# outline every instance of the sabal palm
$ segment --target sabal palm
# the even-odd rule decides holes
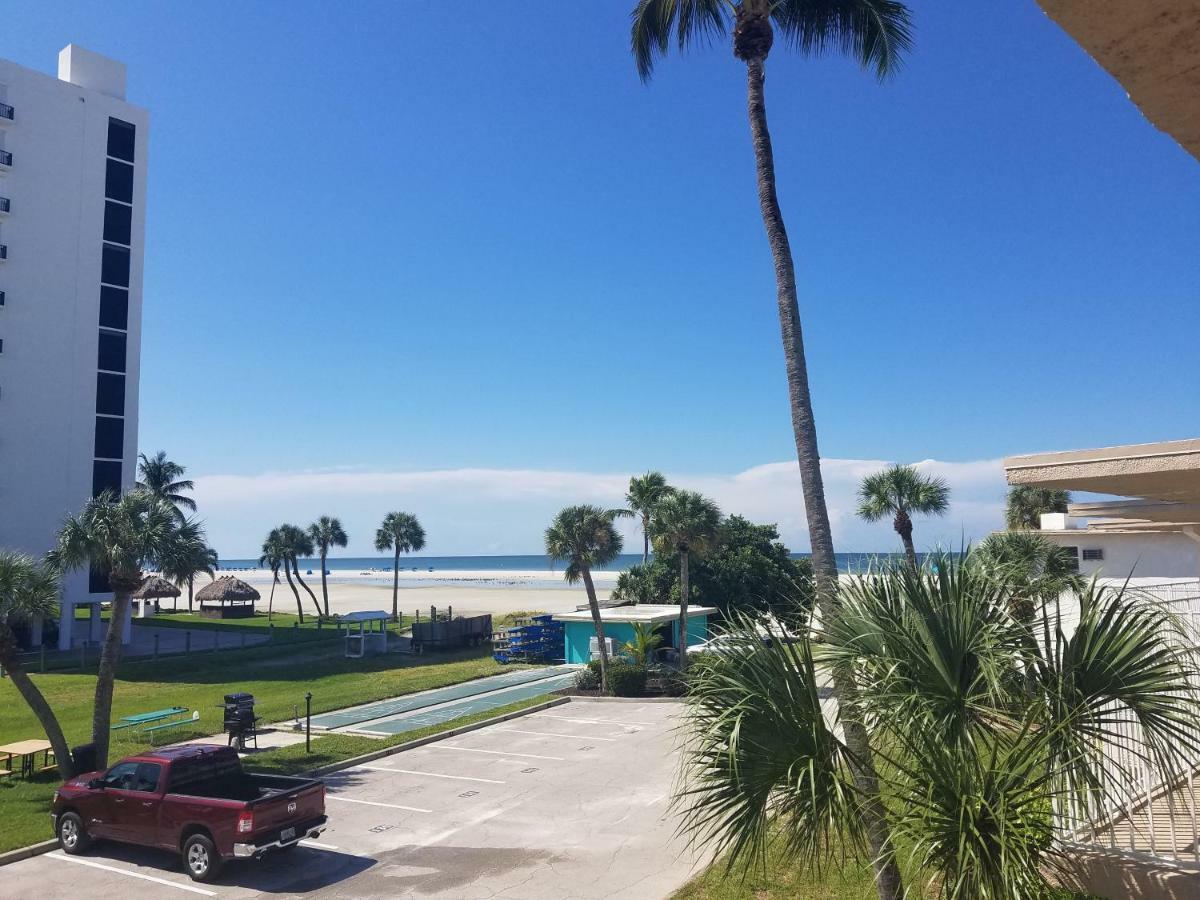
[[[321,607],[314,593],[301,576],[298,564],[298,558],[311,558],[315,550],[313,542],[307,531],[297,526],[286,523],[278,527],[278,538],[286,549],[285,558],[285,571],[290,565],[291,573],[299,584],[309,596],[319,617],[321,613]]]
[[[60,584],[57,573],[49,567],[41,565],[30,556],[0,549],[0,663],[21,696],[34,714],[52,746],[61,776],[65,779],[74,775],[69,747],[57,717],[44,696],[25,670],[20,660],[15,628],[53,617],[57,613]]]
[[[1010,488],[1007,496],[1005,517],[1008,530],[1041,529],[1040,516],[1045,513],[1067,513],[1071,495],[1066,491],[1027,485],[1018,485]]]
[[[303,611],[299,596],[290,577],[290,572],[287,568],[289,550],[278,528],[272,530],[262,544],[259,565],[265,565],[270,568],[273,576],[268,608],[268,620],[273,616],[273,595],[279,580],[278,575],[281,567],[285,567],[285,573],[290,587],[296,599],[299,621],[303,624]]]
[[[215,569],[219,562],[217,552],[207,545],[202,525],[194,519],[185,519],[180,525],[171,551],[171,555],[158,561],[160,569],[165,577],[180,587],[187,587],[189,613],[193,608],[193,593],[195,577],[200,574],[208,574],[211,578],[215,577]]]
[[[890,515],[893,519],[893,527],[901,539],[910,564],[916,567],[917,558],[912,536],[913,531],[912,514],[931,515],[942,515],[947,511],[949,503],[949,488],[942,478],[923,475],[915,466],[893,465],[862,479],[858,492],[858,516],[867,521],[877,521]]]
[[[1061,858],[1050,815],[1052,806],[1072,808],[1084,821],[1146,786],[1112,762],[1112,742],[1154,761],[1168,782],[1200,748],[1195,725],[1200,706],[1192,686],[1196,661],[1174,617],[1136,595],[1091,584],[1078,591],[1079,625],[1068,634],[1051,605],[1040,606],[1034,623],[1010,616],[1012,584],[984,568],[943,561],[937,573],[906,566],[852,581],[818,648],[805,641],[764,645],[752,621],[735,625],[728,652],[694,675],[691,698],[692,782],[681,796],[691,829],[741,858],[755,855],[781,830],[784,850],[811,861],[841,864],[840,848],[868,844],[854,773],[854,754],[837,733],[841,710],[822,709],[822,686],[832,665],[854,671],[859,702],[875,728],[871,742],[888,754],[887,788],[896,809],[889,837],[911,849],[914,868],[953,900],[1043,896],[1043,872]],[[1131,739],[1129,722],[1141,728]]]
[[[690,562],[693,555],[702,555],[710,549],[718,537],[721,513],[715,503],[697,492],[685,490],[676,490],[663,497],[656,507],[651,526],[651,538],[657,554],[663,555],[678,552],[680,561],[679,666],[686,670],[688,659],[688,610],[690,595]]]
[[[160,560],[169,559],[179,553],[179,514],[177,508],[144,489],[137,489],[119,497],[108,491],[89,501],[78,515],[67,519],[60,530],[56,547],[48,556],[50,563],[61,571],[90,566],[106,574],[114,596],[109,624],[103,642],[95,690],[91,741],[96,745],[97,763],[102,768],[106,765],[109,745],[112,697],[116,670],[121,655],[123,630],[129,615],[132,592],[142,584],[144,567],[157,565]]]
[[[673,490],[662,473],[653,471],[640,476],[632,476],[625,498],[629,511],[640,519],[643,533],[643,565],[648,562],[650,543],[650,527],[656,506],[665,496]]]
[[[553,560],[566,563],[564,577],[568,584],[583,582],[597,638],[601,671],[601,690],[607,694],[609,661],[598,599],[591,574],[592,568],[605,566],[618,558],[623,548],[623,539],[613,523],[619,512],[590,505],[575,505],[563,509],[557,514],[544,535],[546,554]]]
[[[1081,589],[1085,582],[1078,573],[1077,560],[1064,548],[1053,544],[1039,534],[1025,531],[991,534],[971,551],[967,559],[967,564],[986,568],[1012,585],[1010,613],[1024,621],[1031,621],[1037,604],[1055,601],[1064,591]]]
[[[415,515],[400,510],[386,514],[376,533],[375,547],[378,552],[393,551],[393,593],[392,616],[393,621],[399,622],[398,599],[398,564],[401,553],[415,552],[424,548],[426,540],[426,533]]]
[[[348,537],[339,519],[335,517],[321,516],[316,522],[309,526],[308,534],[318,553],[321,566],[321,583],[325,617],[330,616],[326,571],[326,565],[329,549],[335,546],[346,548],[348,541]]]
[[[759,206],[774,264],[776,294],[793,426],[818,598],[823,614],[831,615],[836,605],[837,570],[820,465],[820,457],[806,361],[793,258],[777,192],[774,157],[767,120],[764,85],[766,63],[777,27],[793,50],[811,56],[829,51],[847,54],[881,79],[895,71],[911,42],[908,9],[896,0],[638,0],[632,16],[631,47],[642,80],[648,80],[658,57],[665,56],[674,42],[682,49],[732,31],[734,55],[747,67],[747,108],[755,160]],[[847,735],[860,764],[859,786],[867,795],[877,797],[873,767],[864,728],[853,713],[849,681],[838,672],[834,688],[847,710]],[[897,867],[878,872],[881,898],[898,898],[903,891]],[[886,832],[882,800],[872,801],[872,840]],[[874,854],[882,860],[891,856],[886,846],[876,845]]]
[[[196,502],[183,492],[195,490],[193,481],[182,479],[186,471],[185,467],[169,459],[164,451],[160,451],[151,458],[144,453],[139,454],[138,472],[139,476],[138,487],[143,488],[176,507],[195,512]]]

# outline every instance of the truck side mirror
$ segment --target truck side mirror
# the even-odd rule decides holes
[[[97,778],[90,780],[87,784],[87,788],[94,790],[103,790],[105,787],[105,783],[102,778]]]

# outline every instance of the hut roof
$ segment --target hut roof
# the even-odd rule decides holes
[[[259,592],[247,583],[233,576],[222,576],[196,593],[195,598],[203,603],[252,602],[261,598]]]
[[[131,596],[137,599],[149,599],[165,597],[181,597],[181,591],[174,585],[160,576],[148,576]]]

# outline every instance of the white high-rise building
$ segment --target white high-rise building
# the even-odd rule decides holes
[[[52,547],[62,520],[103,489],[126,490],[135,482],[148,120],[148,111],[125,102],[125,65],[71,44],[59,53],[57,78],[0,59],[0,547],[41,555]],[[111,599],[104,577],[77,571],[65,579],[58,647],[100,638],[99,601]],[[90,621],[75,622],[75,606],[91,605]]]

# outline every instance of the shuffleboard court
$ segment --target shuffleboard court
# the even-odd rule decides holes
[[[391,699],[367,705],[313,716],[311,724],[313,728],[329,730],[356,725],[374,720],[520,685],[529,684],[576,671],[574,667],[554,666],[519,670],[420,693]]]
[[[577,677],[576,671],[570,669],[565,673],[524,685],[509,688],[482,695],[478,695],[435,709],[381,721],[374,721],[352,730],[364,733],[386,735],[395,735],[447,722],[462,717],[493,709],[522,700],[532,698],[571,686]]]

